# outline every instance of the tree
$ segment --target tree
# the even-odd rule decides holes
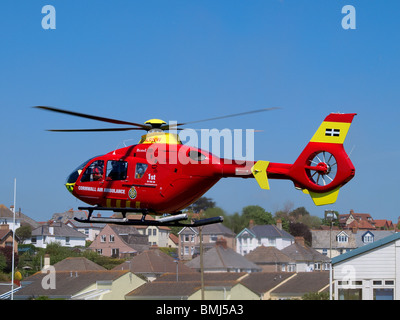
[[[309,229],[305,224],[298,222],[294,222],[289,224],[289,233],[295,237],[303,237],[307,245],[311,246],[312,240],[312,235]]]
[[[0,272],[2,272],[6,269],[7,265],[7,261],[5,256],[0,251]]]
[[[329,300],[330,297],[328,292],[310,292],[312,293],[307,293],[302,296],[302,300]]]
[[[211,198],[203,197],[202,197],[192,204],[193,213],[194,212],[198,213],[202,210],[205,211],[210,208],[214,208],[216,204]]]
[[[245,223],[245,227],[249,224],[250,220],[253,220],[255,225],[263,225],[274,224],[275,222],[274,218],[273,218],[271,213],[265,211],[265,209],[257,205],[251,205],[244,207],[242,210],[243,221],[241,222]]]
[[[32,234],[32,228],[28,225],[24,225],[26,226],[21,226],[20,228],[16,229],[15,234],[19,239],[19,242],[22,243],[27,239],[31,238]]]
[[[302,217],[306,216],[310,216],[309,212],[303,207],[298,207],[290,212],[289,215],[294,221],[299,221]]]

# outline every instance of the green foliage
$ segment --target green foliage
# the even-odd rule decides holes
[[[20,242],[21,243],[22,243],[27,239],[31,238],[32,232],[32,228],[28,225],[24,225],[26,226],[21,226],[20,228],[16,229],[15,234],[18,238]]]
[[[211,208],[214,208],[216,203],[210,198],[204,197],[202,197],[199,199],[191,205],[193,212],[199,213],[201,210],[205,211]]]
[[[328,292],[310,292],[312,293],[308,293],[302,296],[302,300],[329,300],[330,297]]]
[[[6,269],[7,265],[7,261],[5,256],[0,251],[0,271],[2,271],[2,272]]]

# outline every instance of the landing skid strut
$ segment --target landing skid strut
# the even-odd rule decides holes
[[[152,213],[146,209],[124,208],[117,208],[95,207],[79,207],[78,210],[88,210],[89,214],[87,219],[80,219],[75,217],[74,219],[79,222],[84,223],[108,223],[122,225],[164,226],[168,226],[175,227],[173,226],[184,227],[197,227],[217,223],[223,222],[223,217],[219,216],[205,219],[195,220],[191,223],[181,223],[181,221],[188,220],[187,214],[179,212],[177,214],[166,216],[156,220],[145,220],[147,214]],[[122,213],[123,218],[106,218],[92,217],[93,212],[94,210],[107,211],[112,211]],[[127,213],[141,213],[142,215],[141,219],[127,219],[126,216]]]

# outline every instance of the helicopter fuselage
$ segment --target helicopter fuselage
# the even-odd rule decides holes
[[[113,151],[104,155],[93,158],[77,169],[68,177],[66,185],[69,191],[76,197],[84,202],[94,206],[120,208],[146,209],[156,214],[171,213],[176,213],[187,207],[199,198],[213,186],[223,177],[239,177],[246,178],[253,177],[251,169],[255,161],[238,161],[222,159],[204,150],[180,144],[164,144],[151,142],[142,143]]]

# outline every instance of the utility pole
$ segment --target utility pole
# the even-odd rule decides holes
[[[14,284],[14,276],[15,252],[15,229],[16,231],[15,224],[15,219],[16,201],[16,177],[14,180],[14,199],[13,218],[13,226],[12,231],[13,235],[12,250],[12,271],[11,290],[11,300],[13,300]]]
[[[204,283],[204,273],[203,254],[203,247],[202,230],[202,226],[199,227],[200,246],[200,264],[201,282],[201,300],[205,300]]]

